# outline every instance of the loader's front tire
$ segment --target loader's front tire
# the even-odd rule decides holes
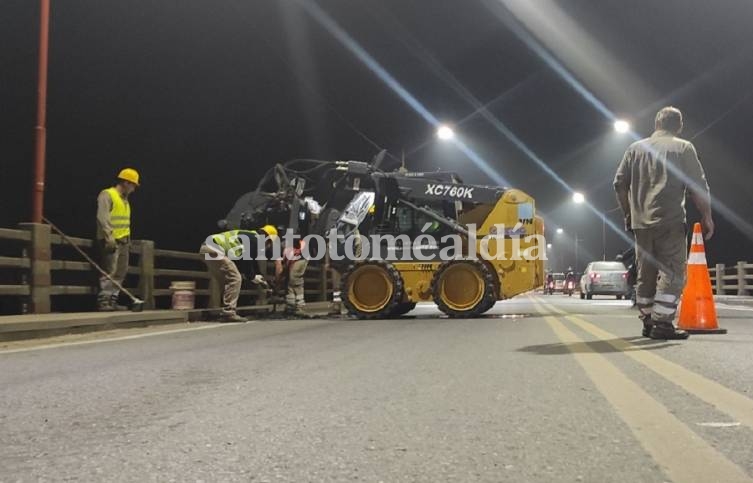
[[[496,300],[493,274],[485,264],[479,260],[468,259],[444,262],[439,268],[432,278],[433,298],[439,309],[450,317],[458,318],[465,317],[476,317],[491,308]]]
[[[399,305],[403,297],[403,282],[399,273],[392,264],[380,260],[373,260],[354,265],[345,274],[342,281],[342,300],[349,313],[361,319],[377,319],[391,316]]]

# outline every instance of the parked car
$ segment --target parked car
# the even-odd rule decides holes
[[[630,290],[627,271],[623,263],[615,261],[594,261],[589,264],[580,280],[580,295],[581,299],[592,299],[593,295],[610,295],[614,296],[618,299],[628,296]]]
[[[552,275],[554,278],[554,291],[557,292],[564,292],[565,288],[565,274],[563,273],[553,273]]]

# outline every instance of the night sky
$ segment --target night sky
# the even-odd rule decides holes
[[[274,163],[298,157],[369,160],[382,146],[398,157],[405,150],[408,168],[457,170],[467,182],[493,185],[494,181],[455,146],[437,142],[432,125],[324,26],[324,16],[343,30],[433,116],[454,125],[461,140],[506,181],[534,196],[551,232],[561,225],[568,234],[552,241],[563,260],[572,260],[572,234],[577,232],[586,250],[581,259],[601,258],[601,219],[586,207],[571,204],[569,191],[553,177],[585,193],[592,205],[603,212],[616,206],[611,184],[615,168],[631,138],[615,133],[608,112],[630,119],[638,136],[649,135],[656,110],[667,103],[678,106],[686,116],[686,136],[696,144],[718,204],[715,208],[718,235],[707,247],[711,263],[753,259],[752,231],[739,225],[753,222],[753,28],[753,3],[748,0],[595,1],[459,0],[338,0],[304,4],[305,0],[128,0],[52,0],[48,122],[46,215],[73,235],[93,236],[96,197],[122,167],[133,166],[142,172],[143,186],[133,198],[135,238],[155,239],[161,248],[196,249],[240,195],[254,187],[262,172]],[[38,1],[0,0],[0,227],[12,226],[30,217],[37,64]],[[609,258],[627,246],[611,231],[606,242]],[[554,176],[538,166],[532,156],[552,169]],[[609,219],[620,226],[620,214],[612,212]],[[480,116],[477,107],[485,103],[489,114]]]

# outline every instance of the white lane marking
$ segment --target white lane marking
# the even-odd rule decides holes
[[[161,335],[220,328],[235,325],[244,325],[248,323],[227,323],[219,324],[171,330],[123,336],[92,340],[65,342],[29,347],[14,349],[0,350],[0,355],[50,349],[65,347],[94,344],[109,342],[137,339]]]
[[[706,422],[704,423],[695,423],[699,426],[717,428],[738,427],[742,424],[739,422]]]

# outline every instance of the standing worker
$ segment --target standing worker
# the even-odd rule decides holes
[[[112,187],[101,191],[97,199],[97,248],[102,269],[113,279],[122,285],[126,277],[129,261],[130,230],[131,212],[129,197],[139,185],[140,174],[134,169],[126,168],[118,174],[116,184]],[[101,276],[99,280],[98,305],[98,311],[112,311],[118,308],[117,302],[120,292],[109,278]]]
[[[686,280],[687,236],[685,197],[687,192],[701,215],[701,221],[707,241],[713,236],[714,228],[710,204],[710,193],[705,174],[692,142],[677,137],[683,129],[683,116],[676,107],[665,107],[658,112],[655,119],[655,131],[651,137],[633,143],[626,151],[615,176],[614,185],[619,203],[625,216],[625,228],[635,234],[637,275],[636,300],[644,326],[642,335],[655,339],[687,339],[688,333],[673,326],[678,303]]]
[[[304,311],[305,301],[305,281],[304,277],[308,264],[308,260],[302,256],[305,241],[299,239],[295,239],[292,246],[283,248],[282,258],[275,261],[275,272],[278,279],[284,279],[286,289],[285,302],[285,314],[290,315],[307,318],[308,314]]]
[[[222,288],[222,307],[221,322],[247,322],[247,319],[237,314],[237,306],[242,283],[242,276],[236,265],[235,260],[243,259],[251,261],[251,280],[253,284],[266,286],[267,283],[260,271],[257,258],[259,251],[259,241],[261,236],[266,237],[265,241],[264,252],[269,253],[278,235],[277,229],[271,225],[266,225],[259,230],[234,230],[208,236],[200,251],[212,277],[217,281]],[[248,250],[247,254],[244,249]]]

